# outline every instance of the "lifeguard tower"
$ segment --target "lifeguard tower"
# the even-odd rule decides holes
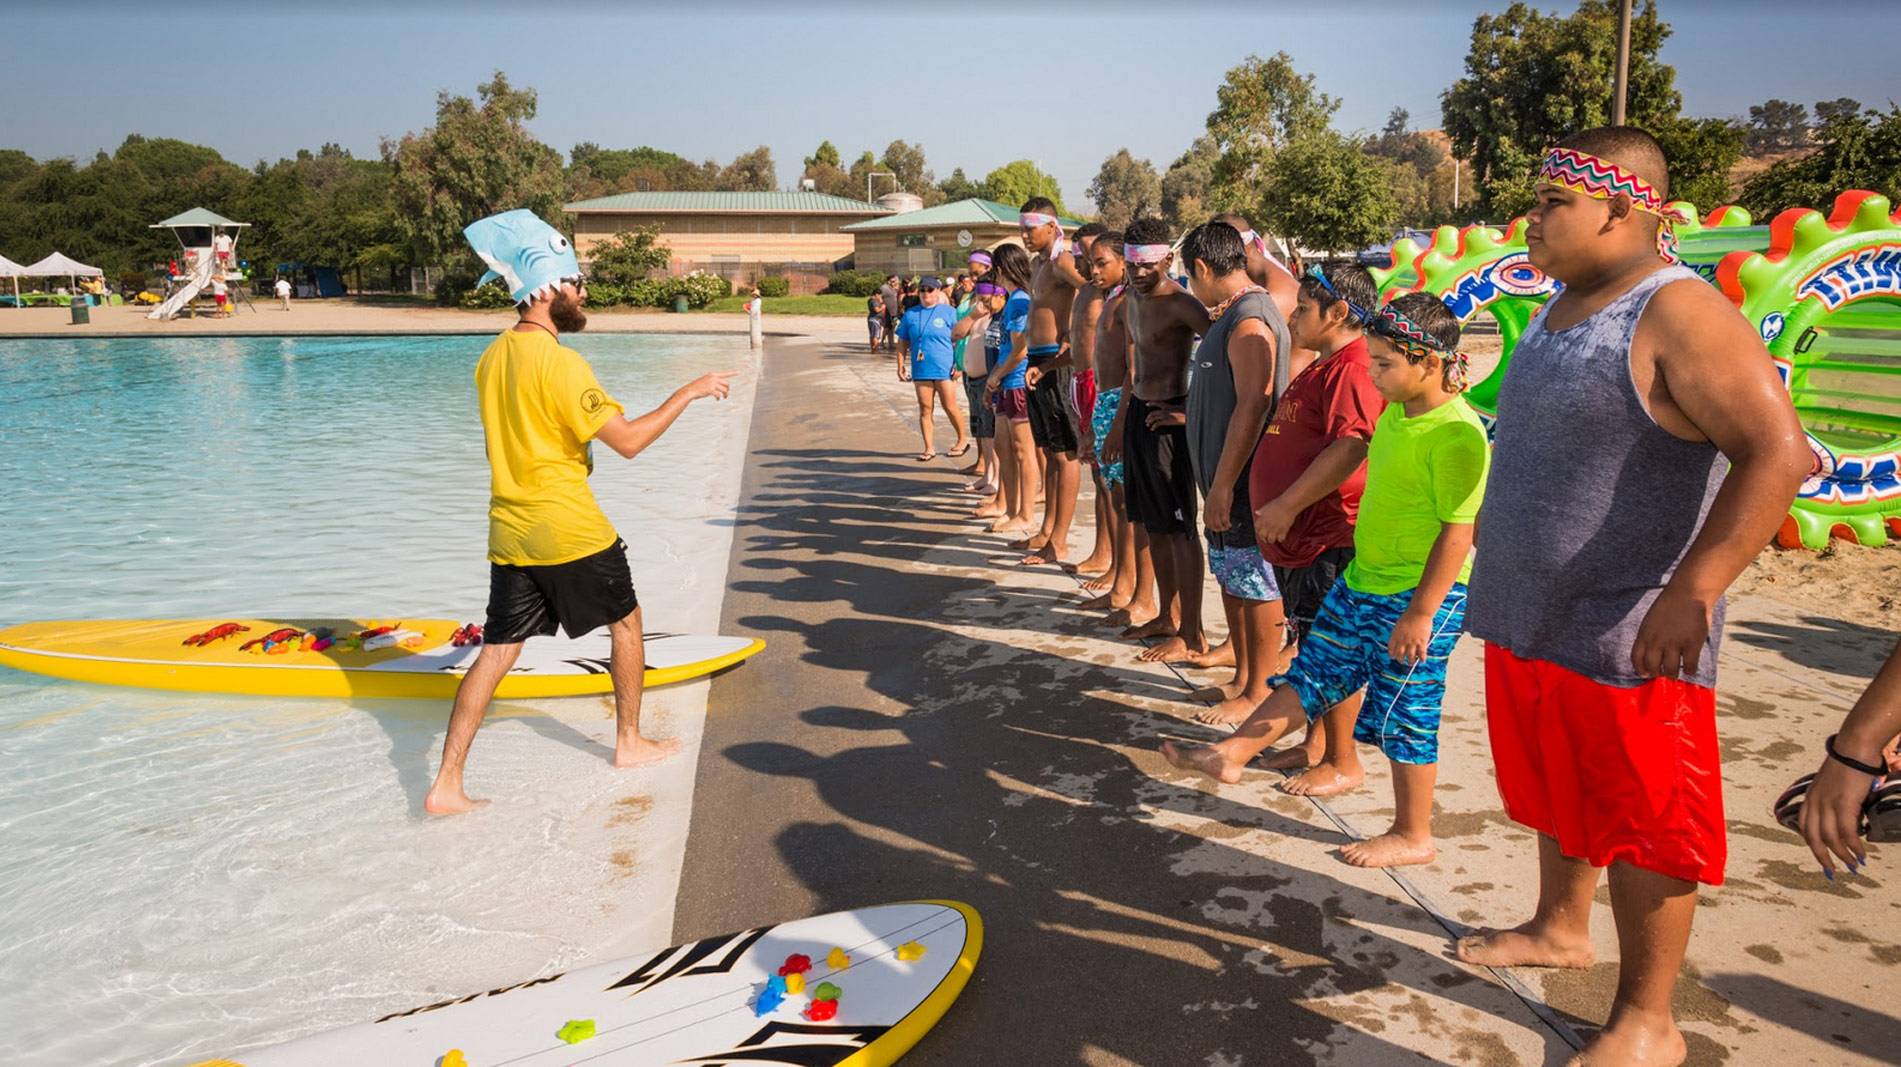
[[[200,206],[149,227],[172,229],[178,239],[182,250],[180,270],[175,276],[177,287],[147,315],[149,319],[162,320],[174,318],[212,285],[214,279],[241,283],[246,278],[239,270],[234,248],[242,230],[251,224],[232,221]],[[248,295],[241,284],[231,288],[233,295],[241,295],[249,305]]]

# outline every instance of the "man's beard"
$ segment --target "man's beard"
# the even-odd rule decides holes
[[[549,309],[550,318],[557,330],[563,333],[578,333],[585,329],[588,319],[580,303],[565,293],[557,292],[554,296]]]

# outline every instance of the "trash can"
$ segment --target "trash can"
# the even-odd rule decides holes
[[[683,293],[676,294],[673,300],[672,309],[674,313],[686,313],[689,309],[688,297]]]
[[[90,310],[89,305],[85,297],[76,295],[72,297],[70,305],[72,325],[84,325],[89,324],[90,316]]]

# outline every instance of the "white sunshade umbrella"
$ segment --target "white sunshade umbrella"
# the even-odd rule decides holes
[[[20,300],[19,285],[19,278],[26,273],[26,269],[3,256],[0,256],[0,277],[11,278],[15,307],[24,307]]]

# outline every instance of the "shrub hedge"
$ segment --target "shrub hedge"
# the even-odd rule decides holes
[[[865,270],[837,271],[830,276],[824,293],[862,297],[869,297],[878,290],[888,276],[882,272]]]
[[[757,285],[761,296],[773,298],[785,297],[790,295],[790,284],[787,278],[776,276],[767,276],[759,279]]]

